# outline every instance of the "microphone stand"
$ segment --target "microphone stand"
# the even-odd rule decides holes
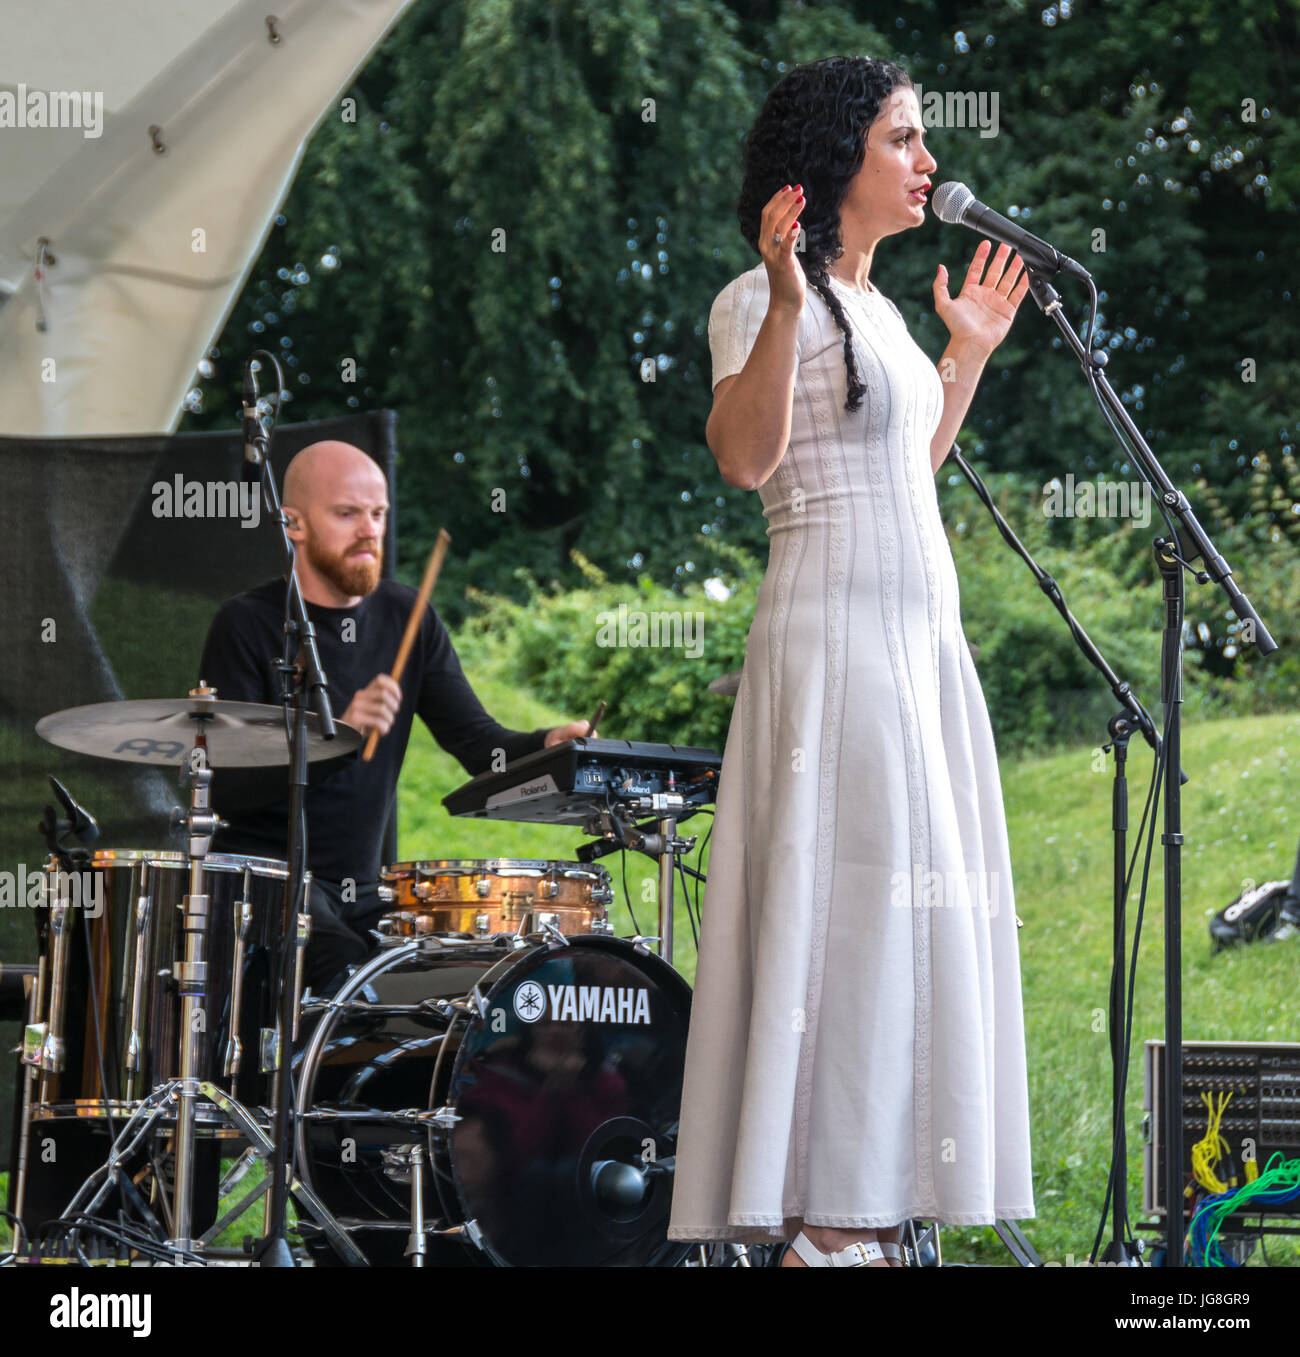
[[[1065,315],[1060,297],[1050,281],[1059,270],[1023,256],[1031,294],[1042,312],[1054,321],[1066,345],[1074,354],[1116,437],[1156,496],[1173,536],[1155,538],[1152,549],[1162,578],[1165,621],[1162,639],[1161,696],[1166,728],[1163,771],[1164,818],[1165,1062],[1162,1108],[1164,1135],[1165,1267],[1183,1266],[1183,1149],[1181,964],[1181,851],[1180,746],[1182,679],[1183,568],[1191,571],[1198,583],[1218,583],[1243,624],[1243,643],[1255,642],[1261,655],[1271,654],[1278,647],[1249,601],[1232,579],[1232,570],[1194,516],[1188,500],[1167,475],[1105,376],[1106,352],[1098,350],[1089,353]],[[1117,798],[1128,734],[1121,726],[1112,731],[1117,750]],[[1116,1041],[1112,1007],[1112,1051]],[[1118,1205],[1123,1193],[1117,1191],[1116,1218],[1118,1231]],[[1117,888],[1121,871],[1117,845]],[[1199,556],[1205,569],[1190,565]],[[1117,930],[1123,914],[1117,906]],[[1116,809],[1117,832],[1121,819]]]
[[[246,459],[260,466],[263,501],[272,519],[280,526],[287,588],[284,651],[278,666],[290,746],[288,876],[281,915],[278,1004],[278,1038],[274,1074],[271,1182],[264,1238],[253,1252],[260,1267],[295,1266],[287,1241],[287,1204],[294,1172],[290,1126],[291,1088],[291,1046],[297,1023],[294,1001],[293,964],[301,944],[296,919],[301,908],[305,914],[306,854],[305,792],[307,785],[306,720],[309,703],[318,715],[323,739],[334,739],[336,729],[313,625],[308,616],[295,571],[295,547],[290,540],[269,455],[270,437],[258,416],[253,361],[263,357],[276,373],[281,399],[283,394],[283,374],[276,357],[263,349],[251,356],[245,375],[243,416]]]
[[[1127,1144],[1124,1101],[1128,1072],[1128,1049],[1124,978],[1126,939],[1128,787],[1125,771],[1129,738],[1139,731],[1159,758],[1164,742],[1148,712],[1127,683],[1119,679],[1067,605],[1056,581],[1040,567],[1003,517],[983,481],[962,455],[955,442],[950,454],[994,520],[999,532],[1027,565],[1042,590],[1064,618],[1072,636],[1085,658],[1102,674],[1120,708],[1106,724],[1110,743],[1101,746],[1108,753],[1113,744],[1116,758],[1112,799],[1113,869],[1113,962],[1109,1006],[1110,1042],[1112,1066],[1112,1135],[1111,1180],[1107,1188],[1112,1204],[1113,1234],[1104,1252],[1105,1261],[1114,1265],[1137,1266],[1136,1251],[1126,1242],[1127,1200]],[[1187,774],[1180,770],[1179,784],[1188,782]]]

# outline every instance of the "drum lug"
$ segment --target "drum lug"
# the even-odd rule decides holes
[[[131,999],[131,1016],[125,1063],[128,1072],[128,1096],[134,1096],[134,1080],[130,1076],[141,1072],[143,1049],[142,1033],[145,974],[147,962],[147,938],[152,906],[151,898],[147,892],[147,868],[141,868],[141,892],[137,895],[134,923],[134,947],[132,960]]]
[[[489,1007],[486,1000],[475,986],[466,998],[453,1000],[441,999],[428,999],[421,1001],[417,1008],[434,1013],[445,1020],[452,1021],[461,1016],[469,1015],[486,1018],[489,1012]]]
[[[451,1129],[462,1119],[452,1106],[445,1106],[417,1113],[416,1120],[423,1124],[430,1124],[443,1129]]]
[[[291,1040],[297,1042],[299,1035],[299,1020],[304,982],[306,951],[311,935],[312,922],[310,914],[306,911],[298,913],[295,943],[293,1015]]]
[[[62,1072],[65,1060],[65,1045],[62,1034],[63,1030],[66,979],[68,964],[69,905],[66,900],[56,895],[51,905],[50,930],[53,938],[52,975],[50,1004],[41,1053],[40,1066],[43,1072]],[[54,878],[46,877],[47,884],[53,879],[56,892],[59,882],[57,872]]]
[[[242,1011],[242,993],[245,949],[252,922],[252,904],[248,897],[251,871],[245,866],[243,898],[235,902],[233,915],[234,951],[231,970],[232,978],[229,1025],[223,1061],[223,1075],[228,1078],[238,1075],[242,1067],[243,1052],[239,1029],[240,1015]]]
[[[48,1029],[47,1024],[42,1022],[25,1025],[23,1039],[20,1049],[20,1058],[22,1063],[38,1068],[42,1066],[42,1056]]]
[[[649,950],[648,944],[660,944],[661,938],[657,936],[641,935],[637,935],[632,939],[633,945],[636,950],[644,955],[656,955]]]
[[[566,947],[570,946],[568,938],[558,929],[555,914],[543,914],[538,916],[539,927],[538,931],[547,937],[548,947],[553,949],[561,946]]]
[[[259,1036],[260,1070],[264,1073],[274,1072],[278,1068],[280,1043],[278,1030],[272,1028],[261,1028]]]

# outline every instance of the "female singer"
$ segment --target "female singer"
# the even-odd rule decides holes
[[[934,161],[909,76],[888,61],[833,57],[795,68],[772,89],[747,140],[739,224],[762,261],[722,289],[709,316],[715,399],[705,435],[727,483],[759,491],[771,542],[722,767],[685,1078],[670,1239],[790,1242],[782,1266],[902,1265],[897,1227],[912,1218],[969,1226],[1033,1215],[1026,1069],[1014,898],[996,754],[983,694],[961,628],[956,570],[940,518],[934,478],[958,432],[988,357],[1006,335],[1028,287],[1019,258],[981,242],[955,299],[941,264],[932,283],[935,309],[951,336],[937,368],[913,341],[897,308],[870,281],[877,243],[922,224]]]

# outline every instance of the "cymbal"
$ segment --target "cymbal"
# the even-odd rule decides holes
[[[53,745],[93,756],[144,765],[175,766],[185,760],[200,730],[206,737],[207,765],[216,768],[282,767],[290,762],[285,716],[281,707],[200,697],[182,699],[126,700],[67,709],[47,715],[37,722],[36,733]],[[336,737],[328,742],[321,737],[319,718],[309,711],[306,722],[307,761],[341,758],[359,749],[364,737],[354,728],[338,720]]]

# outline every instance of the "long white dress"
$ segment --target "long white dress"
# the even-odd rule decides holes
[[[678,1143],[670,1239],[764,1242],[792,1237],[797,1223],[888,1228],[909,1217],[970,1226],[1033,1216],[1026,1065],[1017,934],[1008,844],[995,749],[986,704],[962,630],[955,567],[941,521],[928,448],[943,407],[941,380],[888,298],[833,282],[853,327],[856,361],[867,391],[859,411],[846,415],[843,337],[823,299],[809,286],[801,323],[790,445],[773,476],[759,489],[771,544],[724,756],[711,852]],[[762,264],[728,284],[713,304],[709,327],[714,383],[742,369],[767,310],[769,285]]]

